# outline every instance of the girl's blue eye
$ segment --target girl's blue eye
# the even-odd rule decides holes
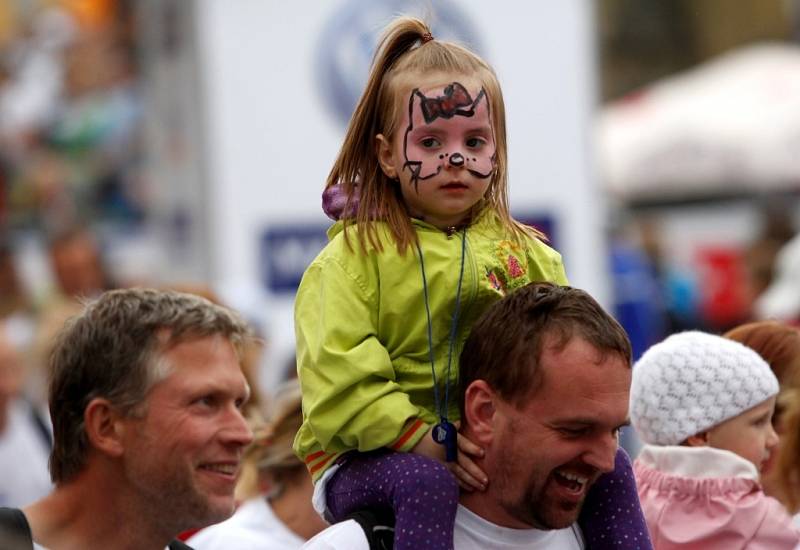
[[[439,141],[435,138],[430,137],[424,139],[420,142],[423,147],[428,148],[432,148],[436,147],[440,145]]]
[[[477,148],[485,144],[486,143],[484,139],[483,138],[475,137],[471,137],[473,138],[468,138],[466,141],[466,146],[470,148]]]

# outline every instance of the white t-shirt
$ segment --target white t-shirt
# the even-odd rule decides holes
[[[259,497],[244,502],[229,519],[204,529],[192,536],[186,543],[196,550],[261,550],[265,549],[276,550],[298,550],[306,541],[285,526],[274,514],[265,497]]]
[[[564,529],[544,531],[535,529],[513,529],[499,526],[489,522],[459,504],[456,517],[454,539],[455,550],[485,550],[489,549],[516,550],[580,550],[585,547],[577,524]],[[368,544],[361,526],[352,519],[329,527],[308,541],[302,548],[306,550],[369,550]]]
[[[0,434],[0,494],[0,506],[21,508],[30,504],[49,494],[52,489],[48,468],[49,448],[33,419],[30,404],[18,398],[9,404],[8,417],[6,427]]]
[[[485,550],[489,548],[507,550],[531,550],[535,549],[562,550],[579,550],[584,548],[583,540],[578,527],[574,524],[567,528],[556,530],[516,529],[499,526],[488,521],[460,505],[456,517],[454,539],[454,549],[459,550]]]

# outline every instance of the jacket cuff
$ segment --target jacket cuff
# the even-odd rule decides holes
[[[425,422],[420,418],[414,418],[408,421],[401,434],[389,447],[394,450],[404,452],[409,452],[427,433],[431,426]]]

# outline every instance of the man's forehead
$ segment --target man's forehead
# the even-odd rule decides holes
[[[592,394],[599,392],[618,392],[622,390],[629,391],[632,370],[622,355],[612,350],[601,350],[578,334],[564,339],[548,334],[543,343],[540,363],[541,375],[541,383],[538,394],[545,399],[558,391],[565,391],[573,395]]]

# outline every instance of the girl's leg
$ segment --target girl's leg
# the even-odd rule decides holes
[[[453,550],[453,532],[459,492],[458,484],[453,476],[444,465],[433,459],[411,453],[402,453],[382,449],[366,453],[350,453],[326,487],[328,512],[336,522],[356,510],[372,507],[391,507],[395,516],[394,550],[401,550]]]
[[[644,517],[642,512],[630,459],[625,450],[619,447],[615,460],[615,471],[600,477],[590,489],[583,506],[583,510],[578,521],[589,549],[651,550],[652,546]]]

